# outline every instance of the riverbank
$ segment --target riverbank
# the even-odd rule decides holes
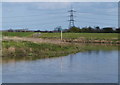
[[[31,60],[45,58],[55,57],[64,56],[69,54],[76,53],[82,50],[80,49],[82,48],[79,48],[75,45],[65,44],[67,45],[61,44],[62,45],[58,44],[44,43],[37,43],[25,41],[3,41],[2,44],[3,48],[2,46],[2,56],[4,59],[8,57],[10,58],[21,59],[28,59],[26,60],[33,59]]]
[[[83,52],[88,51],[99,50],[101,49],[106,51],[109,50],[117,50],[118,48],[118,46],[116,45],[99,45],[95,44],[97,45],[91,44],[73,44],[69,43],[63,44],[64,43],[59,44],[49,43],[40,43],[36,42],[38,43],[27,41],[14,41],[11,40],[7,41],[2,41],[2,56],[3,60],[8,61],[6,60],[13,59],[17,61],[20,60],[34,60],[46,58],[58,57],[65,56],[70,54],[74,54],[78,52]]]
[[[2,40],[2,56],[3,60],[15,59],[16,60],[34,60],[44,58],[48,58],[64,56],[71,54],[78,53],[76,52],[81,52],[95,50],[102,50],[100,49],[107,51],[105,50],[110,50],[115,49],[113,50],[118,50],[118,46],[120,45],[119,40],[117,36],[119,35],[117,34],[98,34],[95,36],[94,32],[92,35],[91,33],[86,35],[87,34],[81,34],[75,33],[71,34],[63,34],[63,40],[60,39],[60,35],[59,33],[53,34],[55,33],[43,33],[36,37],[32,35],[37,35],[33,32],[23,32],[23,35],[22,32],[7,32],[8,36],[7,36],[4,34],[3,33]]]

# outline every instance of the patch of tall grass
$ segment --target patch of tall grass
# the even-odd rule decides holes
[[[110,45],[112,46],[107,45],[101,46],[103,45],[97,45],[85,44],[79,45],[81,44],[67,44],[61,45],[63,44],[59,45],[61,44],[57,45],[59,44],[42,43],[36,43],[25,41],[2,41],[2,56],[4,60],[10,59],[14,59],[18,60],[22,59],[27,60],[34,60],[44,58],[48,58],[57,57],[64,56],[75,53],[80,52],[90,51],[97,50],[102,50],[106,51],[111,50],[118,50],[118,46]]]

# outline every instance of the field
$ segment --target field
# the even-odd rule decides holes
[[[67,39],[65,38],[72,39],[82,38],[89,39],[118,39],[118,33],[63,33],[63,40],[64,38]],[[36,33],[34,32],[2,32],[2,35],[5,36],[10,36],[25,37],[30,37],[34,34]],[[62,34],[58,33],[41,33],[40,38],[60,38],[60,35]]]
[[[120,35],[117,33],[63,33],[62,36],[62,41],[65,42],[70,42],[85,43],[103,43],[116,44],[120,44],[120,41],[118,37]],[[26,37],[33,38],[37,39],[35,38],[48,39],[53,41],[57,41],[60,40],[61,34],[59,33],[45,33],[31,32],[3,32],[2,34],[3,38],[4,36],[11,37],[15,37],[13,36],[20,37]]]
[[[29,37],[33,35],[35,33],[33,32],[2,32],[2,36],[6,36],[15,37],[13,36],[22,37]]]
[[[118,39],[118,34],[116,33],[63,33],[63,40],[64,38],[67,39],[65,38],[72,39],[82,38],[89,39]],[[60,38],[60,33],[44,33],[39,37],[42,38]]]

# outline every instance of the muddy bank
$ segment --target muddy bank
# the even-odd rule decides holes
[[[85,39],[64,39],[61,41],[66,42],[79,43],[99,43],[104,44],[102,43],[109,44],[120,44],[120,40],[115,40],[117,39],[113,40],[91,40],[87,39],[89,40]]]

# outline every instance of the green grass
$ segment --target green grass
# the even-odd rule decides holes
[[[118,39],[119,34],[117,33],[63,33],[63,41],[68,42],[75,42],[90,43],[109,43],[116,44],[120,44],[119,40],[120,41],[119,37]],[[12,36],[23,37],[34,37],[38,38],[51,39],[60,39],[61,35],[60,33],[42,33],[38,36],[36,35],[35,37],[35,33],[38,34],[35,32],[3,32],[2,35],[5,36],[9,36],[14,37]]]
[[[89,39],[97,39],[95,40],[104,39],[118,39],[118,34],[116,33],[63,33],[63,39],[76,39],[80,38]],[[41,33],[43,34],[39,37],[42,38],[60,38],[60,33]]]
[[[2,32],[0,32],[0,38],[2,38]]]
[[[2,42],[3,50],[2,48],[3,54],[3,58],[10,57],[10,58],[12,57],[19,58],[17,59],[22,58],[27,58],[25,59],[29,58],[27,59],[31,58],[33,59],[40,58],[38,59],[42,58],[51,57],[56,57],[66,55],[71,53],[75,53],[79,51],[79,48],[75,46],[68,46],[62,45],[64,46],[55,44],[44,43],[40,43],[40,44],[24,41],[19,42],[11,41],[4,41]]]
[[[2,36],[7,36],[14,37],[12,36],[23,37],[29,37],[33,35],[35,33],[33,32],[2,32]]]
[[[3,60],[15,59],[16,60],[34,60],[44,58],[48,58],[57,57],[64,56],[75,53],[80,52],[88,51],[97,50],[102,50],[106,51],[111,50],[118,50],[118,47],[113,45],[112,46],[106,45],[105,46],[99,45],[95,46],[97,45],[87,44],[81,44],[83,45],[77,44],[67,44],[61,45],[46,43],[35,43],[24,41],[2,41],[2,54]]]
[[[97,39],[95,40],[104,39],[118,39],[118,33],[63,33],[63,39],[76,39],[80,38],[89,39]],[[11,36],[26,37],[30,37],[36,32],[2,32],[2,35],[5,36]],[[42,38],[50,38],[51,39],[56,38],[56,39],[60,38],[60,35],[62,34],[58,33],[41,33],[43,34],[39,37]]]

